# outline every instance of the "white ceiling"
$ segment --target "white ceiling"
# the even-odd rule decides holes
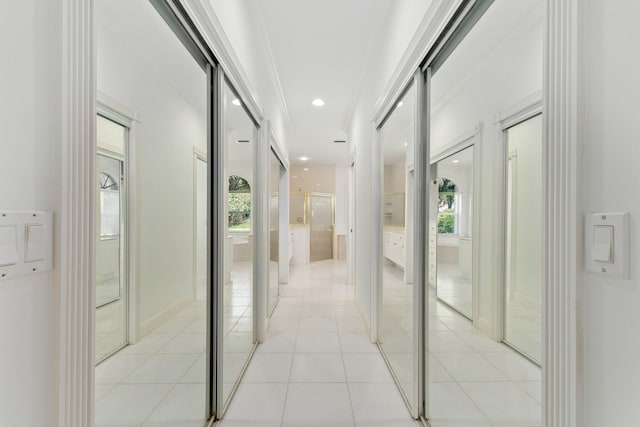
[[[317,163],[345,164],[347,155],[346,144],[334,144],[333,140],[346,140],[345,126],[369,60],[371,46],[380,30],[380,23],[391,3],[387,0],[271,0],[267,2],[255,0],[254,4],[263,22],[291,119],[288,143],[292,163],[300,162],[296,159],[303,154],[311,158],[310,162]],[[324,107],[314,107],[311,103],[314,98],[322,98],[325,102]]]

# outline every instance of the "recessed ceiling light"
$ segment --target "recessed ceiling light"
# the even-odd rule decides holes
[[[240,100],[236,98],[237,99],[232,100],[232,104],[236,106],[240,106],[241,105],[241,101]]]
[[[401,102],[398,102],[397,107],[400,107],[404,105],[403,101],[399,101]]]
[[[456,164],[460,162],[461,161],[456,159],[451,162],[455,164]]]
[[[302,170],[306,171],[309,171],[309,168],[305,168]]]
[[[297,158],[300,159],[298,160],[305,162],[309,160],[310,158],[306,156],[301,156]]]
[[[402,144],[406,147],[409,145],[407,144],[409,143],[405,142]]]
[[[317,98],[312,101],[312,103],[313,105],[319,107],[325,105],[325,103],[322,99],[318,98]]]

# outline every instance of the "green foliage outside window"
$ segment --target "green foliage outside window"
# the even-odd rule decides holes
[[[453,234],[455,231],[455,205],[454,207],[456,193],[458,192],[458,188],[454,182],[446,178],[439,178],[438,186],[439,200],[437,223],[438,233],[443,234]]]
[[[454,223],[455,219],[454,215],[439,214],[437,218],[437,223],[438,233],[444,234],[445,233],[450,234],[454,233]],[[448,213],[453,213],[453,209],[447,209],[443,212]]]
[[[230,231],[243,232],[250,232],[251,200],[250,187],[248,182],[243,178],[238,176],[232,175],[229,179],[228,210],[228,226]]]

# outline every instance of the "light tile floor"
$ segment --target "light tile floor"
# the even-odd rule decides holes
[[[269,332],[265,341],[258,349],[220,425],[224,427],[313,426],[414,426],[419,425],[411,419],[404,403],[376,346],[369,342],[364,323],[355,304],[353,287],[345,286],[345,264],[331,261],[325,261],[292,268],[289,284],[283,287],[279,303],[271,319]]]
[[[205,307],[204,302],[195,302],[170,319],[138,343],[125,348],[96,367],[96,427],[145,426],[199,427],[204,424],[205,376]]]
[[[429,420],[432,427],[477,427],[494,426],[529,427],[541,425],[541,369],[504,344],[495,342],[478,331],[470,321],[435,298],[435,289],[429,286],[429,334],[428,338]],[[383,269],[383,300],[382,347],[406,394],[410,396],[414,374],[412,359],[412,348],[413,285],[403,283],[402,271],[390,263],[385,263]]]
[[[283,287],[280,301],[272,318],[267,339],[258,349],[227,411],[222,427],[247,426],[415,426],[376,346],[370,343],[354,300],[354,289],[344,285],[345,264],[328,261],[292,268],[290,284]],[[506,346],[492,341],[477,331],[470,322],[430,296],[429,301],[429,390],[430,422],[433,427],[467,427],[492,426],[527,427],[540,425],[540,369]],[[203,303],[194,303],[137,344],[126,348],[96,368],[96,426],[146,426],[199,427],[203,425],[205,364],[204,359],[205,312]],[[411,285],[396,283],[397,288],[384,294],[393,302],[385,311],[387,337],[393,346],[394,331],[405,337],[410,329],[410,311],[402,308],[410,301]],[[248,292],[239,283],[250,283],[243,280],[228,288],[226,331],[231,338],[234,332],[247,332],[243,317],[248,316]],[[401,381],[407,381],[412,373],[399,351],[393,367]],[[247,355],[242,340],[240,362]],[[235,366],[227,359],[226,367]],[[404,349],[401,338],[396,342]]]
[[[128,346],[98,365],[96,369],[96,427],[111,427],[128,426],[201,427],[204,423],[206,390],[205,386],[206,370],[205,361],[206,339],[206,305],[203,299],[206,292],[200,291],[201,301],[196,301],[178,313],[136,344]],[[227,398],[253,348],[252,338],[251,269],[248,262],[236,262],[230,274],[231,281],[224,286],[224,393]],[[100,308],[97,315],[103,319],[98,323],[97,346],[104,349],[102,332],[114,330],[108,337],[119,332],[122,340],[122,323],[118,317],[121,304],[116,302]]]

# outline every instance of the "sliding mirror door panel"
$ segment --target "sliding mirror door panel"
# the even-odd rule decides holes
[[[100,362],[123,347],[128,344],[128,328],[127,247],[126,183],[124,175],[126,146],[128,128],[102,116],[97,116],[97,138],[98,144],[97,167],[98,175],[97,179],[96,258],[96,361]]]
[[[129,286],[121,285],[119,300],[115,300],[114,285],[109,292],[99,291],[101,301],[114,300],[97,310],[117,304],[128,297],[129,320],[127,346],[95,367],[95,426],[131,425],[157,425],[204,426],[209,416],[207,397],[211,393],[206,364],[210,348],[207,334],[211,328],[207,322],[209,282],[207,275],[207,237],[211,229],[206,217],[208,192],[207,165],[194,162],[194,152],[208,160],[210,110],[208,106],[210,85],[201,58],[196,58],[194,46],[188,46],[186,30],[179,27],[179,8],[173,8],[177,2],[160,0],[125,2],[108,0],[94,0],[94,9],[98,113],[105,118],[127,126],[126,150],[121,150],[122,143],[114,143],[114,136],[123,134],[122,126],[104,126],[102,119],[98,119],[98,146],[100,173],[99,245],[117,243],[121,246],[119,278],[115,274],[115,251],[107,258],[98,249],[96,262],[99,287],[129,278]],[[115,185],[120,185],[120,209]],[[96,322],[96,333],[106,327]]]
[[[539,364],[541,363],[541,335],[542,243],[542,116],[540,115],[506,129],[507,156],[506,175],[506,213],[505,248],[504,341]]]
[[[269,185],[269,274],[268,297],[268,312],[271,313],[278,301],[280,281],[279,275],[280,235],[279,220],[280,192],[279,194],[280,179],[283,167],[280,161],[274,152],[270,150]]]
[[[429,422],[433,425],[506,425],[517,427],[542,425],[542,370],[531,360],[540,360],[540,240],[543,235],[540,218],[542,212],[540,152],[540,123],[527,125],[525,121],[542,110],[545,1],[539,0],[500,1],[478,0],[463,4],[463,11],[433,58],[426,65],[432,72],[428,105],[432,195],[429,208],[430,244],[429,256],[428,391]],[[517,150],[517,167],[505,159]],[[505,405],[505,397],[519,404]],[[529,126],[526,132],[516,126]]]
[[[254,319],[254,292],[255,240],[254,236],[256,219],[253,209],[256,198],[255,186],[256,168],[255,150],[256,138],[256,126],[244,108],[239,98],[226,81],[223,92],[223,131],[225,159],[224,167],[227,184],[227,195],[225,235],[223,309],[223,401],[225,405],[239,381],[243,371],[253,351],[255,342]]]
[[[412,268],[414,256],[413,238],[414,232],[414,171],[415,121],[416,89],[412,85],[379,130],[382,156],[382,260],[381,291],[379,345],[406,400],[414,411],[417,398],[415,384],[418,374],[416,363],[417,342],[416,337],[414,285]]]

